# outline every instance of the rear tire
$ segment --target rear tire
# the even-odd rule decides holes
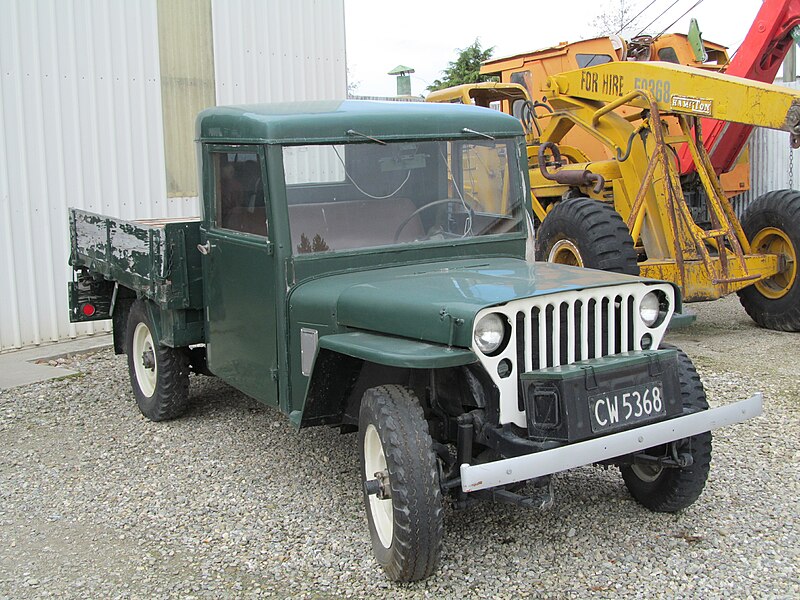
[[[711,458],[712,442],[712,432],[705,432],[680,441],[682,446],[678,451],[691,454],[693,461],[692,465],[684,468],[665,468],[647,465],[622,466],[621,470],[624,481],[632,496],[641,504],[650,510],[657,512],[677,512],[693,504],[699,497],[703,490],[709,474]],[[703,385],[691,360],[683,351],[668,344],[662,344],[660,348],[675,348],[678,353],[678,370],[683,408],[695,412],[709,409]],[[648,449],[648,454],[655,456],[665,456],[669,445]]]
[[[634,275],[639,275],[639,268],[632,238],[624,221],[612,206],[600,201],[589,198],[577,198],[562,202],[554,207],[545,218],[537,233],[536,242],[536,254],[537,260]]]
[[[127,323],[125,349],[127,355],[130,380],[138,406],[143,415],[153,421],[160,421],[176,418],[186,411],[188,403],[189,373],[189,363],[188,354],[183,348],[172,348],[158,344],[153,325],[144,300],[136,300],[131,307]]]
[[[774,330],[800,332],[800,283],[798,279],[798,250],[800,246],[800,192],[793,190],[779,190],[766,193],[754,201],[747,209],[741,223],[745,234],[751,244],[753,253],[776,254],[783,256],[787,266],[782,272],[738,291],[740,302],[749,316],[761,327]]]
[[[359,446],[361,450],[361,472],[363,481],[377,481],[376,473],[383,473],[392,497],[383,499],[364,488],[364,499],[375,558],[391,580],[401,582],[416,581],[430,576],[437,566],[441,552],[443,533],[443,512],[438,467],[424,414],[416,395],[406,387],[395,385],[386,385],[367,390],[362,399],[359,418]]]

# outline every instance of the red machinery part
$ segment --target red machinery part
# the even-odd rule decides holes
[[[794,27],[800,25],[800,0],[764,0],[764,1],[744,40],[725,70],[726,74],[768,83],[772,83],[791,46],[795,43],[791,34]],[[709,152],[714,169],[718,175],[732,168],[748,139],[753,127],[749,125],[724,122],[711,119],[702,119],[703,144]],[[688,148],[681,151],[681,172],[685,174],[694,170]]]

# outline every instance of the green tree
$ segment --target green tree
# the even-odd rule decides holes
[[[459,54],[456,60],[450,62],[448,67],[442,71],[443,79],[437,79],[427,87],[427,91],[434,91],[448,87],[468,83],[476,83],[486,81],[496,81],[496,77],[485,76],[480,74],[481,63],[491,58],[494,47],[483,49],[478,38],[471,45],[463,49],[456,49]]]

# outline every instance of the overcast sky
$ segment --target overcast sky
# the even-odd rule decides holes
[[[596,0],[507,0],[492,2],[485,0],[405,0],[401,2],[380,0],[345,0],[345,16],[349,80],[357,85],[355,93],[361,95],[395,95],[395,77],[385,74],[401,63],[416,70],[411,79],[413,95],[426,94],[426,88],[457,55],[457,49],[466,47],[479,37],[483,48],[495,46],[493,57],[498,58],[554,45],[562,41],[572,41],[595,36],[589,23],[610,3]],[[704,39],[727,45],[732,53],[741,43],[761,4],[760,0],[704,0],[695,8],[668,31],[687,33],[691,16],[698,19]],[[649,33],[659,33],[694,4],[697,0],[677,0],[676,4],[647,29]],[[643,27],[661,14],[674,0],[656,0],[639,20]],[[636,13],[651,0],[633,0]]]

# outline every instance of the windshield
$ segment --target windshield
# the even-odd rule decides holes
[[[294,254],[338,251],[426,241],[452,240],[521,231],[524,223],[524,193],[515,140],[472,140],[388,143],[367,143],[284,147],[283,152],[290,224]]]

